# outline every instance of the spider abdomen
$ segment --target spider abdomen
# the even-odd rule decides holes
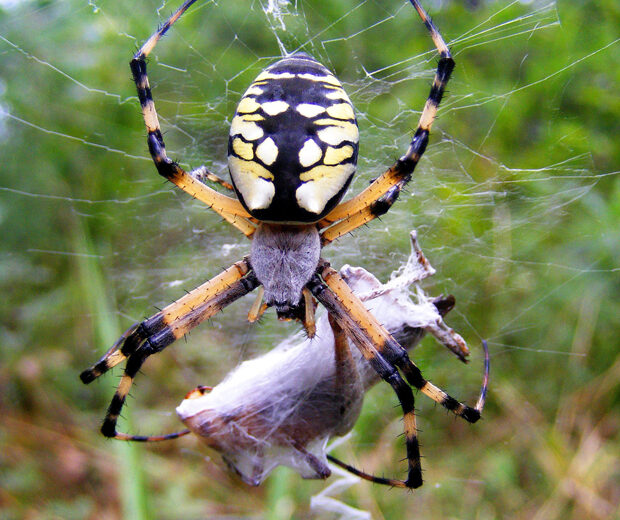
[[[234,187],[241,202],[251,215],[262,221],[296,223],[316,222],[333,209],[343,196],[356,169],[359,134],[353,106],[338,80],[322,65],[306,54],[299,53],[279,61],[262,72],[250,86],[240,101],[231,125],[228,152],[229,168]]]

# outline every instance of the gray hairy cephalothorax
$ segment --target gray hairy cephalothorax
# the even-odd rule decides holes
[[[281,225],[261,223],[253,235],[250,262],[256,276],[264,287],[264,300],[267,305],[273,305],[280,316],[285,316],[299,306],[303,289],[315,272],[318,264],[321,248],[319,233],[315,226],[293,225]]]

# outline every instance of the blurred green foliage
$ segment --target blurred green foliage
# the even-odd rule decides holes
[[[426,340],[414,357],[429,378],[459,397],[472,399],[480,378],[479,338],[489,338],[492,358],[491,391],[484,421],[474,427],[455,420],[422,398],[418,398],[426,485],[412,494],[361,483],[346,491],[343,500],[380,518],[616,518],[620,501],[619,441],[620,219],[620,96],[620,8],[616,0],[539,2],[469,1],[424,2],[454,52],[457,67],[426,154],[407,193],[392,212],[324,253],[335,264],[363,265],[383,279],[408,256],[408,230],[417,227],[422,247],[437,271],[429,292],[456,294],[457,306],[447,321],[470,341],[472,364],[463,367]],[[147,154],[142,120],[127,66],[132,52],[177,5],[144,0],[129,2],[0,1],[0,291],[0,414],[0,517],[5,518],[310,518],[309,498],[325,486],[282,469],[256,490],[235,479],[194,440],[130,448],[103,440],[97,429],[117,380],[114,375],[85,388],[77,378],[129,324],[171,301],[244,255],[248,245],[218,218],[159,180]],[[285,5],[282,19],[265,13],[266,1],[214,2],[200,0],[157,47],[148,67],[170,154],[187,166],[205,165],[224,173],[228,126],[238,98],[257,72],[285,50],[303,49],[338,73],[358,110],[362,136],[360,172],[351,190],[357,192],[404,151],[426,96],[437,58],[429,38],[407,1],[302,0]],[[214,384],[243,359],[264,351],[298,328],[267,317],[254,327],[244,321],[251,300],[246,298],[198,329],[186,341],[149,360],[130,399],[133,432],[156,433],[178,429],[173,410],[184,394],[198,384]],[[402,475],[404,451],[395,396],[381,384],[368,397],[353,437],[339,452],[342,458],[377,474]]]

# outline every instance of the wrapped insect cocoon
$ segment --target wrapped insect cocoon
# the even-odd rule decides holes
[[[336,338],[326,312],[317,320],[315,338],[309,339],[300,334],[286,340],[264,355],[242,363],[214,388],[200,387],[189,393],[177,409],[177,414],[187,427],[208,445],[220,453],[229,467],[250,485],[259,485],[276,466],[283,465],[293,468],[304,478],[327,478],[331,473],[327,464],[326,445],[331,437],[344,435],[351,430],[359,415],[365,392],[378,381],[378,376],[352,343],[343,349],[336,348]],[[467,354],[467,348],[462,338],[445,324],[442,318],[455,305],[452,297],[429,298],[417,284],[412,291],[410,286],[435,272],[423,255],[412,232],[412,253],[407,263],[394,273],[390,281],[384,284],[363,268],[344,266],[339,272],[356,294],[402,346],[411,350],[428,331],[462,360]]]

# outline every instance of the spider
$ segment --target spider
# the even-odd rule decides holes
[[[348,336],[380,377],[393,387],[402,408],[408,467],[406,480],[374,477],[374,482],[413,489],[423,484],[412,387],[472,424],[480,418],[481,406],[467,407],[427,380],[399,343],[364,306],[342,278],[320,254],[324,246],[387,212],[397,199],[426,149],[431,127],[454,65],[451,53],[437,29],[418,1],[410,0],[425,25],[440,56],[434,80],[408,151],[356,197],[341,203],[356,169],[359,133],[353,106],[337,78],[325,67],[306,53],[294,53],[272,64],[259,74],[239,101],[229,132],[228,163],[232,185],[202,167],[188,173],[167,155],[147,75],[146,60],[159,40],[196,0],[187,0],[139,49],[130,63],[148,135],[148,148],[159,174],[209,207],[252,241],[250,254],[151,317],[131,326],[96,364],[79,376],[87,384],[126,359],[125,369],[100,429],[104,436],[124,440],[142,441],[175,438],[181,434],[150,437],[131,435],[117,431],[117,420],[138,371],[148,357],[159,352],[237,299],[258,288],[258,295],[247,316],[253,322],[269,307],[274,307],[279,319],[299,319],[310,338],[315,334],[314,308],[316,299],[327,309],[335,334]],[[235,193],[232,198],[207,186],[207,180]],[[465,344],[457,354],[463,362],[468,354]]]

